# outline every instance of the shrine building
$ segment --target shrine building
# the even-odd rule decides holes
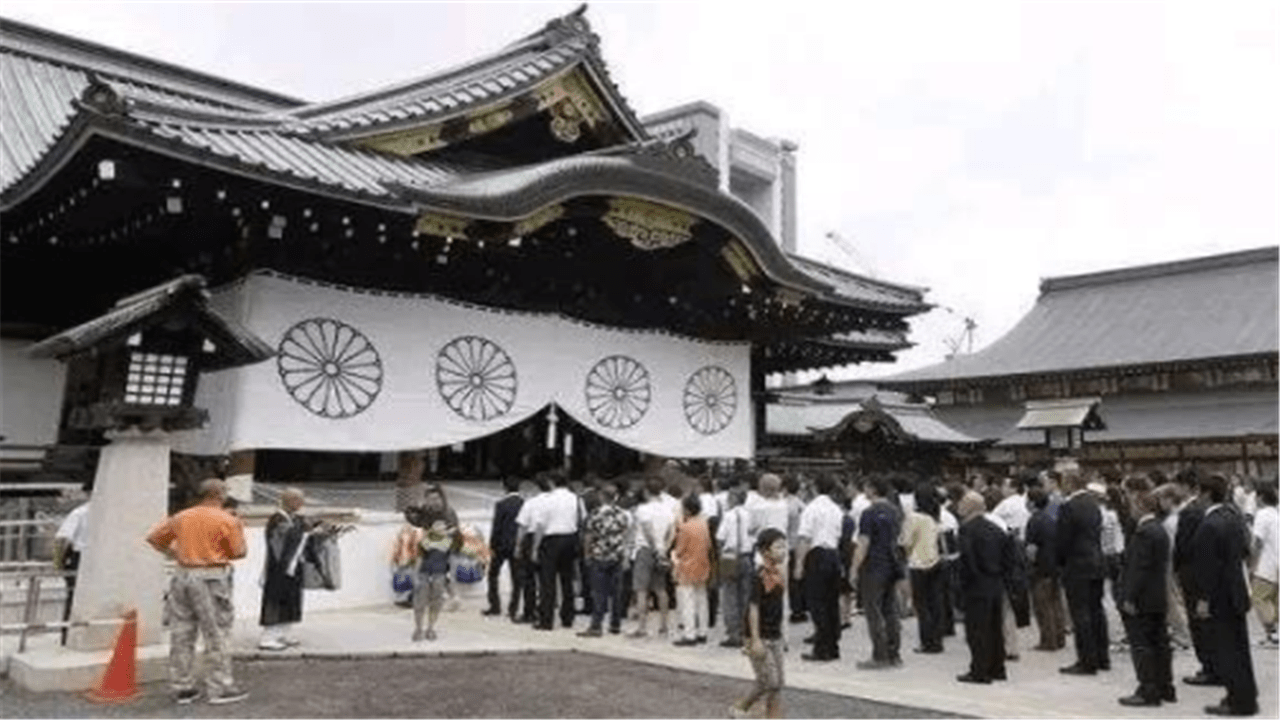
[[[176,470],[197,479],[226,457],[231,475],[293,481],[319,476],[363,477],[396,471],[406,453],[428,452],[435,473],[490,478],[556,467],[605,475],[636,468],[644,457],[751,459],[764,432],[765,375],[893,360],[908,345],[908,318],[928,310],[922,290],[854,275],[795,255],[794,145],[735,131],[712,105],[696,104],[641,119],[612,79],[582,8],[489,55],[409,82],[320,102],[299,99],[10,21],[0,23],[0,324],[3,468],[10,479],[49,471],[119,427],[93,408],[106,373],[98,351],[69,330],[92,321],[129,323],[129,302],[204,286],[212,310],[274,354],[244,367],[218,366],[216,341],[190,360],[191,372],[206,370],[192,403],[209,412],[204,427],[172,433]],[[175,402],[173,361],[137,351],[123,403],[141,406]],[[1274,326],[1267,355],[1254,360],[1275,389]]]
[[[984,449],[986,467],[1001,472],[1023,467],[1046,467],[1066,455],[1085,468],[1122,472],[1160,469],[1167,473],[1187,467],[1265,479],[1277,472],[1277,358],[1280,347],[1280,250],[1267,248],[1043,280],[1036,304],[1012,330],[983,350],[874,381],[880,389],[907,394],[913,401],[930,401],[933,414],[952,429],[992,443]]]

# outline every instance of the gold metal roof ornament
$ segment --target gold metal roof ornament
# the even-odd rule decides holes
[[[514,237],[522,237],[528,235],[557,220],[564,216],[565,212],[564,206],[560,204],[553,204],[540,209],[516,223],[512,230]]]
[[[459,238],[466,238],[467,229],[471,221],[469,219],[429,212],[424,212],[419,215],[415,228],[418,233],[442,237]]]
[[[683,211],[632,198],[611,198],[610,208],[601,218],[617,236],[628,240],[637,248],[649,251],[677,246],[692,239],[692,226],[697,222],[697,218]]]

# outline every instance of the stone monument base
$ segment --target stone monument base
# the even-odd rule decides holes
[[[12,655],[9,660],[9,676],[16,685],[30,691],[39,692],[59,691],[76,692],[90,690],[98,685],[112,655],[113,650],[82,651],[61,647],[30,650]],[[167,679],[169,648],[167,643],[141,646],[137,648],[136,678],[139,684]]]

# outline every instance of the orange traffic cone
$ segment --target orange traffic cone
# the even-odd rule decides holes
[[[98,687],[87,692],[88,700],[101,703],[124,703],[132,701],[138,694],[136,675],[137,616],[136,610],[129,610],[124,617],[124,622],[116,643],[113,653]]]

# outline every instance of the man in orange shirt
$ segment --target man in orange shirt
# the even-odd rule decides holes
[[[171,582],[167,602],[171,623],[170,680],[178,704],[190,704],[200,696],[193,673],[194,653],[197,634],[204,634],[207,699],[210,704],[227,704],[245,699],[249,694],[234,684],[231,671],[229,636],[234,616],[231,586],[231,561],[245,557],[247,551],[241,519],[223,510],[226,489],[222,480],[206,479],[199,487],[200,503],[170,517],[155,527],[148,535],[147,542],[177,564]]]

